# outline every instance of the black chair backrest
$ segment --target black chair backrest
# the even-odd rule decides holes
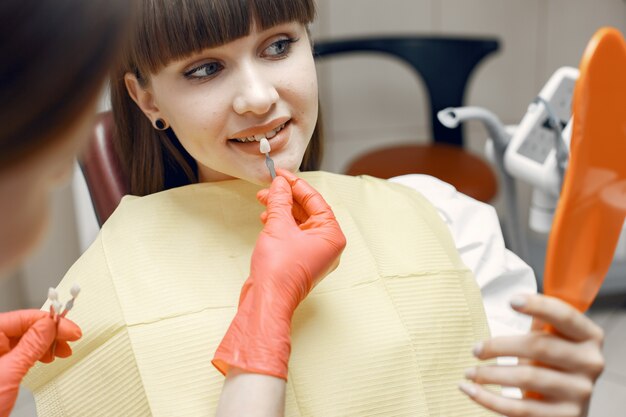
[[[479,62],[489,54],[498,50],[499,42],[494,38],[464,38],[409,36],[399,36],[397,37],[368,37],[315,42],[314,52],[317,59],[345,53],[378,53],[387,54],[406,62],[424,80],[431,105],[431,119],[432,137],[434,141],[462,146],[463,140],[461,128],[449,129],[440,124],[437,118],[437,112],[448,107],[457,107],[463,105],[467,83],[471,74]]]

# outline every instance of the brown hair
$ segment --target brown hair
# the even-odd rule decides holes
[[[123,168],[130,179],[130,193],[137,195],[145,195],[171,188],[197,182],[197,164],[182,146],[171,128],[164,131],[155,131],[150,122],[132,100],[127,92],[124,80],[125,73],[134,73],[143,86],[147,85],[150,76],[172,61],[183,58],[207,48],[218,46],[248,35],[254,22],[262,30],[287,22],[296,21],[306,24],[312,22],[315,16],[314,0],[143,0],[137,12],[138,18],[131,41],[118,67],[114,69],[111,79],[111,92],[113,113],[115,122],[115,142]],[[322,152],[321,122],[319,118],[300,170],[318,170]]]
[[[0,5],[0,55],[3,61],[0,70],[0,170],[20,162],[63,138],[63,134],[100,92],[113,59],[120,48],[119,41],[124,36],[131,9],[129,0],[1,0]]]

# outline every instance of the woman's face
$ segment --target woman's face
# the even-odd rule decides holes
[[[43,233],[49,217],[50,195],[51,191],[67,180],[72,172],[73,160],[92,130],[96,107],[96,99],[85,110],[83,114],[77,117],[73,125],[60,134],[58,139],[52,140],[53,144],[22,161],[0,172],[0,243],[0,275],[16,267],[33,249]]]
[[[140,88],[133,75],[127,74],[126,79],[129,92],[151,121],[161,118],[172,128],[182,144],[197,162],[200,181],[205,182],[237,178],[260,184],[271,182],[264,155],[259,152],[259,140],[266,136],[271,146],[271,156],[276,166],[293,171],[298,169],[316,124],[318,109],[317,78],[309,39],[305,26],[293,21],[260,32],[253,28],[250,35],[177,61],[172,62],[151,77],[148,88]]]

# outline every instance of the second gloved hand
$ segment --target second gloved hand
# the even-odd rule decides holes
[[[0,417],[8,416],[17,398],[20,384],[23,378],[29,370],[37,361],[50,362],[54,359],[51,349],[53,342],[57,341],[54,356],[63,357],[69,357],[72,352],[67,342],[78,340],[81,336],[80,328],[70,320],[61,319],[57,329],[57,323],[49,317],[49,312],[37,310],[19,310],[4,313],[0,313]]]
[[[291,347],[290,339],[291,321],[295,309],[319,281],[337,266],[346,241],[332,211],[321,195],[303,180],[284,170],[278,170],[279,175],[273,181],[269,191],[260,191],[258,199],[267,206],[267,211],[261,216],[265,225],[258,239],[252,256],[250,276],[242,288],[237,313],[216,352],[213,363],[224,375],[231,367],[237,367],[248,372],[259,373],[287,379],[287,368]]]

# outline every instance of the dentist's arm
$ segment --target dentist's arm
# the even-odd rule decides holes
[[[37,310],[19,310],[0,314],[0,417],[8,417],[18,396],[19,386],[23,378],[29,370],[37,361],[50,362],[54,359],[51,349],[53,342],[57,341],[54,354],[58,357],[69,357],[72,352],[67,342],[78,340],[81,336],[81,331],[77,325],[66,319],[61,319],[57,330],[56,322],[50,318],[48,312]]]
[[[215,354],[213,364],[227,376],[218,407],[218,415],[231,416],[281,416],[284,409],[285,389],[291,345],[290,340],[291,322],[294,311],[315,285],[337,266],[346,241],[331,209],[321,196],[303,180],[288,172],[279,170],[269,190],[261,191],[257,198],[268,207],[261,217],[265,225],[260,235],[252,256],[250,276],[242,288],[238,310]]]

